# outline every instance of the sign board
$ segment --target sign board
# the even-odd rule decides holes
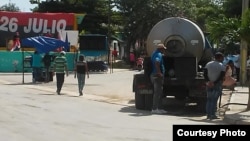
[[[17,31],[18,33],[19,31],[20,39],[25,38],[41,35],[48,33],[52,34],[55,38],[59,31],[66,30],[73,30],[74,27],[75,17],[74,13],[42,13],[20,12],[14,12],[0,11],[0,47],[2,47],[6,45],[6,41],[13,38]]]

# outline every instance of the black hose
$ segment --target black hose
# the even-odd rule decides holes
[[[238,103],[228,103],[226,104],[225,104],[221,106],[220,107],[220,108],[228,105],[246,105],[248,104]]]

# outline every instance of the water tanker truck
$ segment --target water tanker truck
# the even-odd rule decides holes
[[[205,80],[203,74],[203,69],[206,63],[212,60],[213,56],[212,48],[206,37],[200,28],[193,22],[187,19],[178,17],[170,17],[162,20],[155,25],[151,30],[148,35],[146,46],[148,56],[144,58],[144,72],[139,74],[135,74],[133,78],[133,91],[135,94],[135,105],[136,109],[147,110],[151,110],[152,106],[153,96],[153,87],[150,81],[149,75],[152,69],[152,63],[150,57],[155,48],[155,43],[163,43],[167,47],[166,54],[163,58],[166,72],[164,75],[164,79],[163,90],[164,97],[170,97],[175,99],[187,101],[198,104],[196,105],[202,109],[205,109],[206,92],[205,87]]]

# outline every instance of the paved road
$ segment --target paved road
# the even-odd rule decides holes
[[[113,73],[107,72],[106,73],[100,72],[91,73],[89,79],[86,79],[86,84],[83,92],[86,96],[84,97],[93,96],[103,97],[102,100],[108,100],[111,102],[120,101],[127,101],[132,100],[134,99],[134,95],[132,91],[132,87],[133,75],[141,72],[136,71],[132,71],[121,69],[115,69],[114,68]],[[55,94],[56,88],[56,83],[57,82],[53,81],[49,83],[42,83],[32,84],[32,77],[30,73],[25,73],[24,77],[21,73],[16,74],[10,73],[12,74],[0,74],[0,78],[3,78],[1,80],[5,82],[11,82],[12,85],[22,85],[23,81],[24,81],[24,85],[28,86],[32,86],[34,89],[37,88],[45,87],[44,91],[45,90],[48,90],[53,93]],[[61,92],[62,94],[73,95],[77,96],[78,95],[77,80],[75,79],[73,74],[71,74],[67,77],[65,77],[65,82]],[[55,80],[55,75],[54,78]]]
[[[1,79],[0,84],[1,88],[0,101],[0,136],[2,141],[84,141],[154,141],[172,141],[172,128],[173,124],[216,124],[219,122],[209,122],[204,119],[199,119],[191,117],[186,117],[171,115],[151,115],[150,112],[137,110],[129,104],[112,104],[104,102],[100,102],[101,98],[96,100],[97,97],[91,97],[90,93],[82,97],[78,97],[75,92],[71,92],[65,89],[64,95],[56,95],[53,88],[55,86],[42,86],[39,84],[34,85],[32,84],[18,85],[15,83]]]

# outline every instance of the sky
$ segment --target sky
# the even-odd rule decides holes
[[[9,3],[13,3],[18,7],[20,7],[18,8],[22,11],[20,12],[32,12],[29,10],[37,6],[37,4],[31,4],[29,1],[31,0],[1,0],[0,2],[0,6],[2,6]],[[42,1],[44,0],[39,0]]]

